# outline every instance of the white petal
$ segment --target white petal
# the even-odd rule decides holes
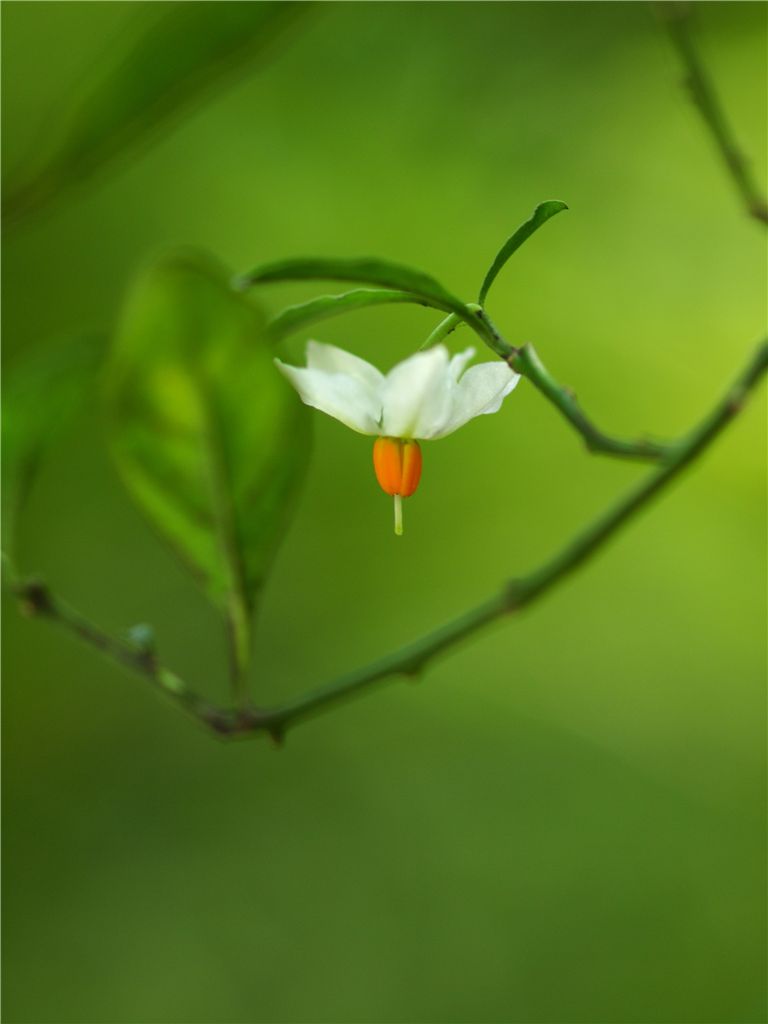
[[[384,376],[376,367],[359,357],[335,346],[322,343],[311,339],[307,344],[306,350],[307,368],[321,370],[331,373],[341,373],[359,379],[374,389],[378,389],[384,380]]]
[[[293,367],[275,358],[276,366],[297,390],[303,402],[333,417],[357,432],[373,435],[380,433],[379,424],[381,417],[381,400],[376,390],[359,378],[340,373],[330,373],[323,370]]]
[[[503,400],[514,388],[521,377],[500,361],[483,363],[470,368],[459,380],[453,391],[453,405],[450,415],[440,431],[435,437],[442,437],[454,431],[476,416],[493,413],[499,410]]]
[[[467,364],[473,357],[476,351],[474,347],[469,347],[462,352],[455,355],[451,359],[449,369],[450,375],[454,381],[458,381]]]
[[[383,433],[389,436],[422,439],[433,437],[442,429],[451,411],[451,390],[455,386],[449,372],[449,361],[447,349],[442,345],[437,345],[427,350],[417,353],[395,366],[386,377],[382,393],[383,416],[382,423]]]

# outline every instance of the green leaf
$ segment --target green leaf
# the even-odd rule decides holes
[[[3,492],[7,505],[7,514],[4,522],[9,548],[13,547],[13,535],[17,520],[34,482],[42,457],[83,409],[88,401],[93,402],[96,391],[96,381],[103,348],[103,339],[92,334],[56,337],[26,350],[5,372],[2,412],[3,442]]]
[[[370,306],[397,303],[414,303],[425,305],[429,304],[413,296],[410,292],[382,289],[359,289],[340,294],[322,296],[304,303],[288,307],[270,321],[266,329],[273,339],[278,340],[312,323],[338,315],[342,313]]]
[[[549,200],[538,205],[529,219],[521,225],[505,243],[499,251],[486,275],[480,290],[478,301],[483,306],[489,290],[501,270],[509,259],[519,247],[547,221],[558,213],[569,208],[563,201]]]
[[[185,254],[165,259],[144,273],[130,297],[119,327],[109,369],[108,404],[112,449],[126,486],[141,508],[196,574],[211,600],[224,612],[232,628],[237,662],[242,670],[249,651],[249,621],[257,593],[264,582],[275,550],[284,533],[306,465],[309,447],[308,411],[275,368],[260,313],[245,297],[232,291],[224,271],[204,257]]]
[[[310,4],[277,2],[213,3],[137,4],[137,14],[143,30],[127,45],[121,40],[106,52],[98,68],[92,71],[76,94],[62,98],[50,133],[52,141],[48,151],[10,184],[3,205],[4,217],[21,216],[47,203],[67,187],[81,181],[112,158],[151,136],[155,131],[239,69],[253,67],[254,58],[270,51],[274,39],[287,25],[310,8]]]
[[[451,294],[431,276],[400,264],[375,258],[342,259],[314,258],[309,257],[280,261],[263,265],[237,279],[236,285],[242,289],[261,283],[307,280],[337,280],[357,282],[406,292],[421,303],[447,312],[457,312],[462,318],[473,317],[463,302]]]

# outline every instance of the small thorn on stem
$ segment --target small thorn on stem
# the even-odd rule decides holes
[[[400,494],[394,494],[394,531],[397,536],[403,536],[402,496]]]
[[[38,580],[30,580],[19,588],[17,592],[20,599],[21,607],[24,614],[30,617],[37,615],[48,615],[53,613],[53,606],[51,597],[47,587],[44,583]]]
[[[275,724],[266,726],[265,728],[273,744],[276,748],[280,748],[284,745],[285,739],[285,726],[281,724]]]

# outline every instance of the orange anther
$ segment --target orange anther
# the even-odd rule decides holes
[[[420,480],[422,468],[422,459],[421,450],[418,442],[412,440],[402,441],[402,475],[400,493],[403,497],[408,497],[416,491]]]
[[[418,441],[387,437],[380,437],[374,442],[373,459],[377,480],[386,494],[407,497],[414,493],[420,480],[422,464],[421,450]]]

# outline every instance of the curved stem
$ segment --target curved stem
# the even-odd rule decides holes
[[[21,609],[26,615],[40,617],[58,625],[117,664],[145,677],[164,695],[185,712],[214,729],[229,728],[230,714],[214,706],[194,691],[177,675],[159,663],[155,652],[151,647],[141,646],[111,635],[51,593],[45,584],[37,580],[20,581],[14,578],[6,565],[5,587],[17,598]]]
[[[566,419],[583,437],[590,452],[627,458],[657,461],[670,453],[673,446],[642,439],[635,441],[627,441],[611,437],[600,430],[589,420],[580,407],[575,396],[571,390],[559,384],[551,375],[541,361],[533,346],[525,345],[508,361],[510,366],[527,379],[555,406]]]
[[[279,741],[290,726],[363,692],[384,679],[401,675],[416,676],[435,658],[492,622],[532,604],[595,554],[627,523],[701,455],[741,410],[748,396],[768,368],[768,340],[761,343],[740,376],[700,424],[683,439],[665,449],[663,460],[644,480],[606,512],[593,521],[553,557],[526,576],[509,582],[492,598],[418,640],[293,701],[267,709],[247,708],[233,711],[216,708],[200,697],[175,675],[158,664],[153,654],[111,637],[57,600],[40,583],[11,581],[11,589],[27,612],[53,620],[115,661],[148,678],[163,693],[221,737],[254,736],[264,732]]]
[[[748,214],[759,222],[768,225],[768,204],[753,177],[748,161],[736,141],[730,124],[721,105],[713,83],[700,58],[690,33],[690,4],[673,2],[656,3],[656,8],[667,30],[685,71],[685,81],[692,99],[709,131]]]

